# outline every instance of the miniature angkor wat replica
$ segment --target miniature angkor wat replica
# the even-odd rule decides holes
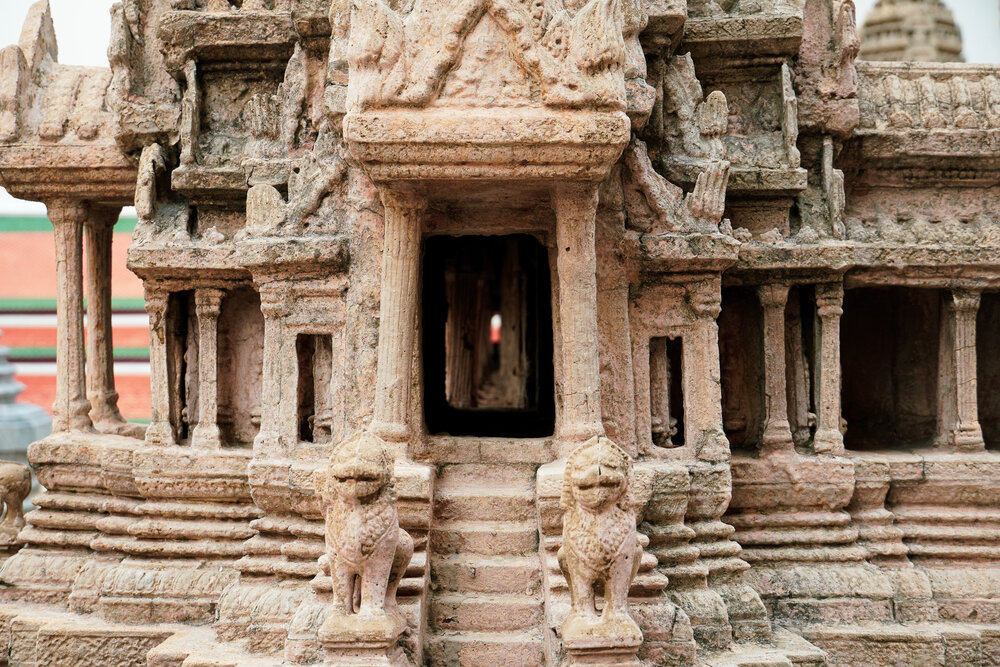
[[[52,434],[30,446],[29,463],[45,489],[26,518],[5,520],[0,589],[0,628],[10,665],[637,666],[998,665],[1000,653],[1000,68],[957,63],[855,62],[860,47],[852,0],[123,0],[113,8],[108,69],[60,65],[48,2],[33,5],[19,43],[0,51],[0,179],[13,195],[47,204],[58,254],[58,386]],[[150,329],[152,419],[148,426],[123,421],[116,405],[110,320],[110,230],[123,206],[139,211],[128,265],[144,282]]]

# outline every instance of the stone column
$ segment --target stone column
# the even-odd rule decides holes
[[[841,379],[842,375],[840,355],[840,322],[843,311],[844,291],[842,283],[816,284],[815,291],[816,312],[818,323],[816,330],[817,342],[815,352],[816,362],[815,403],[817,414],[817,426],[813,441],[813,449],[816,454],[841,454],[844,450],[844,442],[840,426],[841,420]]]
[[[953,349],[949,352],[953,355],[955,422],[953,441],[954,447],[961,451],[979,451],[984,449],[985,445],[978,417],[976,331],[976,323],[981,294],[979,290],[965,289],[954,289],[945,314],[953,321]]]
[[[421,215],[426,206],[426,199],[411,193],[383,188],[381,192],[385,217],[380,305],[380,318],[375,406],[371,431],[388,442],[397,444],[395,455],[403,458],[406,454],[406,444],[410,434],[409,419],[409,397],[417,315],[420,260]]]
[[[671,374],[667,352],[667,339],[663,337],[651,338],[649,345],[649,373],[651,416],[651,428],[654,445],[661,447],[672,447],[671,415],[670,406]]]
[[[565,456],[579,444],[594,436],[604,435],[601,408],[597,304],[595,219],[598,202],[597,185],[568,183],[556,186],[551,195],[556,217],[557,267],[559,290],[560,342],[562,365],[562,402],[560,438],[565,443],[560,453]]]
[[[91,404],[90,417],[95,426],[100,432],[142,437],[143,428],[136,424],[130,424],[124,420],[117,406],[119,396],[115,388],[112,330],[111,269],[113,228],[120,212],[118,207],[92,212],[85,226],[87,265],[86,281],[87,301],[87,394]]]
[[[685,411],[685,444],[694,443],[698,460],[713,462],[728,461],[730,457],[729,443],[723,429],[719,337],[717,320],[721,310],[721,279],[716,277],[691,288],[687,299],[696,317],[691,333],[683,339],[684,368],[698,369],[684,377],[685,402],[692,408]]]
[[[222,289],[210,288],[198,288],[195,293],[195,300],[198,328],[198,358],[199,362],[198,375],[198,422],[193,432],[191,442],[193,447],[221,449],[221,437],[217,422],[218,404],[218,318],[224,293]]]
[[[73,430],[92,430],[92,424],[89,415],[90,403],[86,398],[84,348],[84,320],[82,258],[82,243],[83,225],[89,213],[85,204],[75,201],[57,201],[48,204],[48,216],[54,227],[58,287],[57,302],[57,362],[56,397],[53,407],[53,432]]]
[[[288,371],[285,362],[287,356],[286,347],[295,347],[295,336],[285,330],[285,318],[291,313],[290,296],[288,290],[271,288],[263,284],[260,289],[261,305],[264,321],[261,409],[261,427],[254,441],[255,456],[282,456],[287,454],[293,442],[288,440],[288,435],[291,430],[297,439],[297,423],[289,425],[282,411],[282,404],[290,404],[294,410],[298,410],[296,376]],[[297,413],[291,420],[297,422]]]
[[[760,446],[762,455],[791,454],[795,453],[793,440],[787,415],[787,392],[785,362],[785,339],[784,313],[789,291],[788,285],[773,284],[760,286],[757,290],[759,299],[763,309],[764,393],[765,420]]]
[[[151,421],[146,430],[145,439],[147,444],[156,445],[172,445],[176,444],[173,426],[170,421],[170,384],[167,357],[167,311],[169,299],[169,291],[157,285],[145,283],[145,305],[150,323],[150,347]]]

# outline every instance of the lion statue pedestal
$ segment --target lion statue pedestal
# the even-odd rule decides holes
[[[640,664],[635,655],[643,640],[641,629],[629,613],[628,598],[630,585],[638,570],[643,551],[636,534],[636,518],[629,491],[632,463],[628,454],[607,438],[595,437],[580,446],[568,458],[563,479],[561,505],[563,512],[563,542],[558,552],[559,563],[569,586],[572,608],[562,626],[562,640],[572,665],[632,666]],[[603,590],[604,606],[599,614],[595,603],[598,590]]]
[[[393,461],[385,442],[372,433],[361,432],[341,443],[334,451],[327,468],[316,471],[314,478],[316,487],[322,498],[326,521],[326,554],[319,560],[322,571],[332,577],[333,608],[318,631],[318,639],[326,651],[326,664],[347,667],[402,667],[412,665],[399,646],[399,638],[408,626],[396,603],[396,592],[414,551],[413,539],[399,525],[393,482]]]

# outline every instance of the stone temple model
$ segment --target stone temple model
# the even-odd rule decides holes
[[[1000,67],[953,63],[861,62],[852,0],[124,0],[111,11],[110,69],[60,65],[49,7],[43,0],[31,7],[19,43],[0,50],[0,179],[13,195],[47,204],[58,257],[58,386],[52,434],[30,445],[29,460],[44,490],[22,528],[14,514],[0,572],[0,629],[9,665],[145,665],[156,667],[299,665],[671,666],[998,665],[1000,653]],[[142,428],[122,420],[116,406],[110,331],[110,228],[122,206],[139,211],[128,267],[144,280],[150,325],[152,422]]]

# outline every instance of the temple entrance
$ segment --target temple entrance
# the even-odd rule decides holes
[[[551,436],[554,430],[553,340],[549,267],[546,249],[534,238],[526,235],[502,236],[431,237],[426,241],[423,288],[423,340],[426,424],[431,434],[519,437]]]

